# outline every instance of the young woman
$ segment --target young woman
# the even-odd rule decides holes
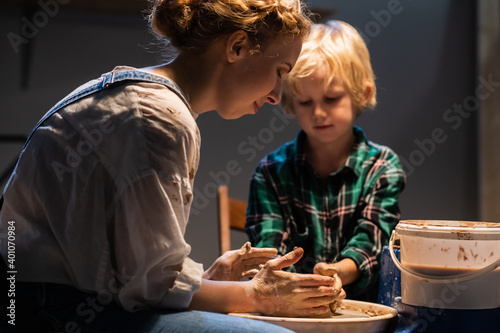
[[[228,253],[220,258],[206,271],[188,257],[191,247],[184,239],[192,198],[193,180],[198,167],[200,148],[200,136],[195,120],[198,114],[214,110],[227,119],[255,113],[264,103],[279,104],[283,79],[292,69],[300,52],[303,38],[310,30],[310,22],[298,0],[168,0],[153,1],[150,20],[153,31],[170,43],[179,52],[170,63],[143,69],[121,66],[81,86],[51,109],[40,121],[29,137],[13,173],[4,191],[0,220],[1,254],[10,271],[16,269],[18,316],[24,304],[37,330],[45,332],[278,332],[286,330],[256,321],[196,310],[215,312],[258,312],[270,315],[299,316],[327,316],[330,302],[343,297],[339,283],[327,276],[289,274],[280,269],[296,262],[304,252],[297,249],[275,260],[276,250],[248,248]],[[11,228],[15,228],[16,246],[15,262],[8,261],[7,238]],[[240,276],[261,267],[251,281],[240,281]]]
[[[301,128],[297,138],[266,156],[260,163],[251,181],[248,216],[246,228],[252,244],[258,247],[276,247],[279,253],[285,253],[296,247],[302,247],[305,253],[301,260],[288,269],[303,273],[317,273],[331,275],[338,273],[348,298],[369,301],[377,301],[378,279],[382,246],[387,244],[391,233],[399,220],[400,213],[398,203],[399,196],[404,187],[405,177],[397,156],[390,148],[368,141],[362,129],[354,125],[356,120],[364,110],[376,106],[376,88],[368,50],[362,38],[353,27],[343,21],[331,21],[326,24],[316,24],[305,42],[300,56],[293,71],[286,78],[283,89],[282,104],[285,111],[295,116]]]

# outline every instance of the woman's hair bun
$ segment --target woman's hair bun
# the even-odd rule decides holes
[[[152,0],[149,20],[152,31],[160,38],[167,40],[172,46],[181,51],[189,50],[194,51],[201,51],[211,42],[221,36],[240,30],[246,31],[257,47],[271,38],[280,35],[291,34],[297,36],[303,36],[309,32],[311,23],[308,11],[300,0]]]

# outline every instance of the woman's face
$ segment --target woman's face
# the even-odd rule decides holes
[[[341,145],[347,141],[353,135],[352,128],[356,119],[356,113],[353,107],[352,101],[341,80],[336,78],[330,86],[325,89],[325,74],[323,68],[318,68],[311,76],[301,79],[297,82],[297,87],[298,93],[293,99],[293,105],[297,121],[306,134],[310,143],[322,145],[329,144],[337,144]]]
[[[227,69],[220,91],[217,110],[220,116],[226,119],[235,119],[247,114],[255,114],[264,103],[277,104],[280,102],[282,84],[285,77],[292,69],[300,53],[302,45],[302,38],[289,39],[285,44],[279,37],[277,41],[271,42],[264,49],[264,51],[249,55],[237,62]]]

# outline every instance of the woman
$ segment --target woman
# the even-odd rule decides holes
[[[254,113],[265,103],[279,104],[282,80],[292,68],[301,50],[302,38],[309,31],[310,23],[297,0],[263,0],[175,1],[153,1],[150,21],[153,31],[177,49],[178,53],[170,63],[139,70],[131,67],[119,67],[80,87],[50,110],[31,133],[4,193],[0,220],[3,262],[17,270],[18,310],[26,303],[39,331],[110,332],[215,332],[219,331],[250,332],[270,331],[266,324],[225,315],[203,312],[259,312],[271,315],[300,316],[325,316],[329,314],[328,304],[344,295],[333,277],[291,274],[279,270],[296,262],[304,251],[297,249],[282,257],[270,260],[277,252],[273,249],[244,249],[224,254],[204,273],[201,265],[189,259],[190,245],[185,242],[184,235],[192,200],[192,187],[199,160],[200,137],[195,120],[198,114],[214,110],[227,119]],[[6,243],[9,227],[15,228],[16,260],[10,263]],[[239,281],[240,277],[261,268],[251,281]],[[279,332],[282,328],[273,327],[272,332]]]

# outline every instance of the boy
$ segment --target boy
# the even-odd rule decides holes
[[[305,252],[301,260],[289,269],[293,271],[332,275],[339,274],[348,298],[376,302],[382,247],[387,244],[391,233],[401,217],[397,200],[405,184],[405,176],[396,154],[389,148],[368,141],[361,128],[354,126],[355,121],[363,111],[376,105],[376,89],[368,51],[364,41],[353,27],[342,21],[330,21],[326,24],[314,25],[294,69],[287,77],[283,85],[282,104],[284,111],[295,116],[301,128],[295,140],[287,143],[261,160],[251,180],[246,230],[253,245],[259,247],[275,247],[281,255],[296,247],[302,247]]]

